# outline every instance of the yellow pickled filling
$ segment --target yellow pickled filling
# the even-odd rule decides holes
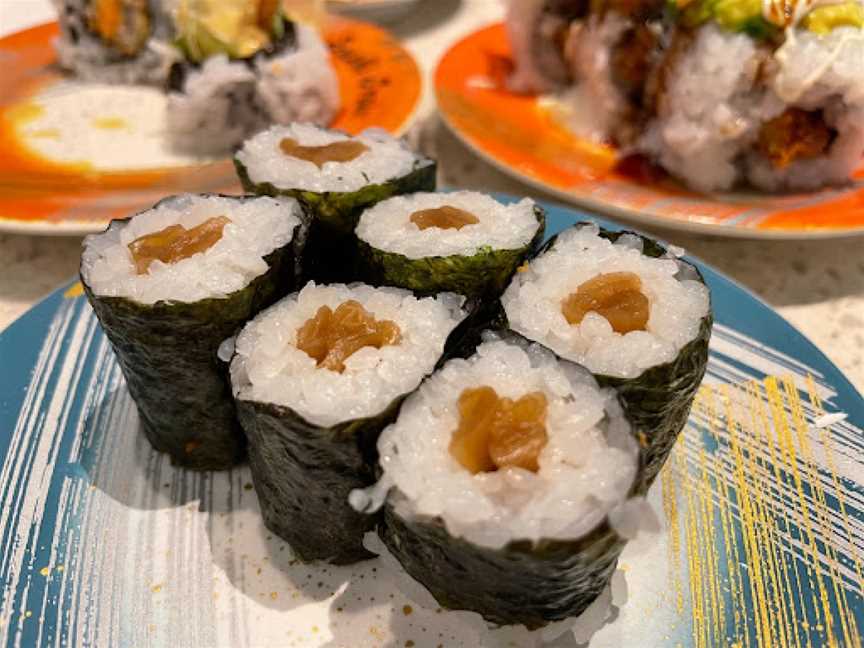
[[[532,392],[516,400],[500,397],[491,386],[464,389],[459,398],[459,425],[452,437],[448,448],[452,456],[471,473],[490,472],[509,467],[517,467],[536,472],[539,468],[538,462],[539,454],[548,442],[546,427],[547,400],[543,392]]]
[[[104,41],[122,54],[129,56],[136,54],[143,48],[150,34],[150,20],[146,0],[94,0],[88,11],[88,27]]]
[[[306,321],[297,333],[296,347],[317,361],[317,366],[341,373],[345,368],[344,361],[363,347],[380,347],[398,344],[401,338],[401,333],[397,324],[389,320],[378,321],[356,300],[349,300],[339,305],[334,312],[328,305],[320,307],[315,316]]]
[[[280,143],[280,148],[284,154],[313,163],[321,169],[326,162],[346,162],[354,160],[365,152],[369,150],[367,146],[361,142],[354,140],[343,140],[320,146],[305,146],[300,144],[292,138],[283,138]]]
[[[421,231],[429,228],[452,229],[460,229],[465,226],[479,223],[479,219],[473,214],[467,211],[454,207],[446,205],[438,208],[425,209],[416,211],[410,215],[409,220],[416,225]]]
[[[172,264],[198,253],[208,250],[221,239],[225,225],[231,222],[227,217],[220,216],[211,218],[188,230],[179,224],[169,226],[159,231],[144,235],[127,244],[138,274],[146,274],[155,259],[167,264]]]
[[[642,284],[638,275],[630,272],[614,272],[601,274],[578,286],[577,290],[562,301],[562,314],[572,326],[581,323],[587,313],[595,312],[607,319],[614,330],[620,334],[638,330],[645,330],[650,314],[650,305],[648,299],[641,291]]]

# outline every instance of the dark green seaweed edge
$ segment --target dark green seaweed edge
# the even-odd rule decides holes
[[[398,253],[384,251],[373,246],[358,236],[357,241],[362,269],[361,274],[371,283],[401,287],[411,290],[418,294],[433,294],[439,292],[453,292],[469,296],[496,298],[503,292],[518,267],[539,247],[545,232],[545,210],[536,204],[533,211],[538,224],[536,233],[528,243],[521,247],[496,249],[484,245],[473,255],[430,256],[413,259]]]

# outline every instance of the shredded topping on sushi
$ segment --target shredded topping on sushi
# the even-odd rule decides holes
[[[123,55],[132,56],[141,51],[150,35],[150,21],[148,13],[146,0],[96,0],[90,7],[88,14],[88,27],[106,43]]]
[[[460,229],[465,226],[479,223],[479,219],[472,213],[459,208],[447,205],[436,208],[422,209],[412,213],[409,220],[416,225],[421,231],[429,228],[450,229]]]
[[[341,373],[345,370],[345,360],[360,349],[366,347],[373,347],[379,349],[384,346],[398,344],[402,335],[397,324],[390,320],[377,320],[357,300],[348,300],[339,305],[334,312],[329,306],[321,306],[314,317],[308,320],[297,332],[297,348],[316,360],[318,367]]]
[[[206,220],[200,224],[188,230],[179,224],[169,226],[161,230],[141,236],[127,245],[132,256],[137,274],[146,274],[155,259],[167,264],[172,264],[209,249],[221,239],[225,225],[231,222],[226,216],[218,216]]]
[[[806,111],[799,108],[789,108],[778,116],[768,121],[761,127],[757,145],[758,150],[769,159],[776,168],[783,169],[799,159],[812,159],[824,155],[834,138],[835,133],[825,122],[821,111]]]
[[[459,398],[459,426],[453,435],[449,447],[451,455],[471,473],[492,472],[502,468],[517,467],[536,473],[539,469],[538,456],[549,440],[546,430],[547,400],[542,391],[531,392],[516,400],[505,397],[501,398],[491,386],[464,389]]]
[[[650,304],[648,298],[641,292],[642,282],[637,274],[630,272],[614,272],[601,274],[579,285],[576,291],[565,298],[562,302],[562,313],[570,325],[580,324],[588,312],[595,312],[605,318],[615,332],[624,334],[633,331],[644,331],[650,317]]]
[[[359,141],[350,139],[337,141],[321,146],[303,146],[295,139],[287,137],[281,140],[279,145],[282,152],[289,156],[304,160],[313,163],[320,169],[328,162],[350,162],[369,150],[365,144]]]

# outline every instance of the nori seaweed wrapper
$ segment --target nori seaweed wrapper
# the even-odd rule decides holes
[[[522,624],[532,631],[551,622],[579,615],[593,602],[610,581],[625,542],[605,520],[582,538],[570,541],[548,540],[535,543],[524,541],[513,542],[500,549],[478,546],[464,539],[451,536],[439,518],[399,514],[408,505],[405,496],[395,489],[388,496],[378,533],[390,552],[396,557],[408,574],[425,586],[442,606],[450,609],[476,611],[492,624]]]
[[[640,447],[640,466],[633,492],[640,494],[646,493],[662,468],[689,416],[692,404],[707,368],[709,344],[713,322],[713,313],[709,302],[708,314],[702,318],[697,336],[683,347],[673,361],[652,367],[635,378],[622,378],[594,373],[599,385],[616,389]],[[667,256],[666,248],[649,238],[631,231],[613,232],[600,228],[599,235],[613,242],[625,234],[641,238],[644,256],[655,258]],[[680,267],[678,275],[705,283],[702,275],[696,266],[682,259],[676,259]],[[558,236],[554,236],[548,240],[538,252],[537,257],[553,246]],[[506,315],[502,308],[497,323],[507,327]]]
[[[290,544],[298,558],[306,562],[320,560],[338,564],[349,564],[374,557],[362,544],[364,533],[375,528],[379,516],[358,512],[349,505],[348,496],[352,490],[370,486],[376,481],[377,441],[382,430],[396,419],[401,405],[410,392],[395,397],[386,409],[374,416],[345,421],[329,427],[312,424],[289,407],[237,398],[238,415],[249,442],[249,463],[265,526]],[[467,316],[451,331],[436,369],[479,327],[480,303],[474,302],[463,306]]]
[[[298,558],[304,561],[324,560],[337,564],[349,564],[374,557],[362,544],[363,535],[375,526],[377,517],[356,512],[348,503],[348,495],[354,488],[365,488],[375,481],[373,466],[377,458],[375,444],[380,433],[396,416],[404,395],[394,399],[385,411],[374,417],[352,420],[329,427],[321,427],[308,422],[290,408],[274,404],[243,400],[237,400],[238,415],[249,442],[249,463],[265,526],[290,544]]]
[[[455,255],[443,256],[430,256],[414,259],[399,254],[378,249],[358,237],[359,257],[363,276],[369,283],[399,287],[411,290],[419,294],[431,294],[447,291],[474,297],[496,297],[503,292],[517,268],[535,251],[543,239],[545,228],[545,211],[540,207],[535,205],[534,210],[538,225],[537,233],[528,244],[520,248],[510,249],[494,249],[487,246],[472,256]]]
[[[255,183],[250,178],[244,165],[235,157],[234,162],[237,173],[244,190],[251,193],[276,197],[287,196],[298,200],[312,219],[307,242],[302,260],[302,281],[314,280],[319,283],[349,282],[356,279],[358,260],[357,242],[354,231],[362,211],[385,199],[398,195],[422,191],[434,191],[436,186],[436,161],[418,156],[413,170],[407,174],[379,184],[370,184],[356,191],[346,192],[317,192],[291,188],[282,188],[268,182]]]
[[[295,230],[293,240],[264,257],[269,269],[242,289],[221,298],[210,298],[192,302],[158,301],[152,304],[140,303],[125,297],[100,296],[93,293],[82,273],[80,278],[86,294],[114,351],[130,393],[137,406],[143,431],[155,449],[169,454],[174,465],[196,470],[217,470],[229,468],[245,459],[246,441],[238,422],[231,394],[227,365],[216,357],[219,345],[259,311],[291,291],[294,286]]]

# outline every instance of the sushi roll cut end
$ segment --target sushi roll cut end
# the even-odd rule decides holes
[[[144,433],[157,450],[169,453],[174,463],[201,471],[228,468],[245,457],[245,440],[237,422],[225,369],[217,358],[221,344],[258,311],[293,288],[295,235],[300,227],[300,206],[293,200],[184,195],[167,198],[148,211],[124,221],[114,221],[104,233],[86,238],[81,263],[81,276],[85,291],[115,352],[129,390],[137,406]]]
[[[448,339],[465,316],[462,298],[452,295],[418,298],[403,290],[356,284],[318,285],[311,281],[300,291],[285,298],[247,324],[237,338],[230,372],[240,420],[249,441],[249,460],[266,527],[287,541],[303,561],[323,560],[343,564],[373,557],[363,546],[363,535],[376,525],[376,517],[358,513],[348,504],[349,492],[369,486],[374,480],[375,445],[379,432],[394,419],[402,401],[439,362]]]
[[[472,357],[450,360],[405,401],[396,421],[383,432],[378,443],[382,476],[377,486],[352,495],[353,504],[368,510],[382,503],[382,491],[389,489],[384,505],[384,523],[379,531],[386,546],[412,577],[424,585],[443,607],[476,611],[493,624],[520,625],[533,629],[580,614],[607,585],[625,541],[610,526],[609,517],[627,502],[637,473],[638,448],[613,390],[600,388],[589,372],[520,337],[487,334]]]
[[[360,217],[356,231],[359,242],[361,266],[369,281],[406,288],[429,295],[439,291],[450,291],[473,297],[495,298],[503,291],[516,269],[535,249],[543,235],[545,220],[542,210],[529,199],[507,204],[479,192],[461,191],[446,193],[417,193],[389,198],[366,210]]]

